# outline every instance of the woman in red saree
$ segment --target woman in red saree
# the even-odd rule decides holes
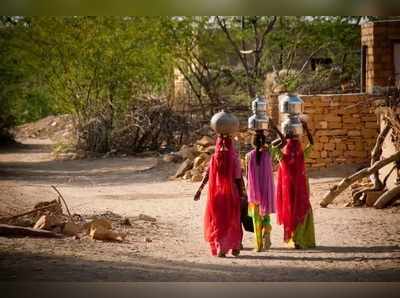
[[[200,199],[201,192],[205,184],[209,181],[208,196],[204,219],[204,232],[205,240],[209,243],[212,255],[221,257],[225,257],[226,253],[231,250],[233,256],[238,256],[240,252],[240,248],[242,237],[242,232],[240,216],[240,196],[242,192],[240,160],[236,152],[231,138],[227,136],[218,136],[215,151],[211,158],[208,169],[200,187],[194,198],[196,201]]]
[[[298,137],[287,135],[288,140],[282,151],[278,172],[277,183],[277,219],[279,224],[283,224],[284,230],[284,241],[297,248],[311,248],[315,247],[315,236],[312,210],[309,198],[309,189],[304,160],[304,156],[312,149],[313,140],[306,123],[302,121],[310,143],[310,145],[303,151],[301,143]]]

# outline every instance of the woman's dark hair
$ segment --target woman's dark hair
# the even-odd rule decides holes
[[[256,135],[254,135],[252,140],[252,144],[256,149],[256,162],[258,166],[260,164],[261,156],[261,149],[264,144],[265,146],[266,141],[266,137],[263,132],[264,131],[256,131]]]

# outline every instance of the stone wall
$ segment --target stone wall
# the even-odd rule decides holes
[[[368,99],[370,95],[362,94],[335,94],[331,95],[300,95],[304,102],[304,112],[308,117],[308,123],[314,138],[315,145],[312,153],[306,161],[307,166],[317,168],[330,166],[340,164],[361,164],[369,162],[370,153],[375,143],[376,138],[378,134],[378,120],[373,108],[370,107]],[[278,108],[278,103],[277,96],[269,96],[269,108],[270,114],[273,119],[280,119]]]

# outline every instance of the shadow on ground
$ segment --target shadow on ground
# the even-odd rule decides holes
[[[268,281],[400,281],[400,268],[394,269],[365,269],[355,268],[351,270],[344,270],[337,267],[331,268],[310,268],[306,266],[269,266],[267,261],[264,266],[254,267],[239,265],[240,259],[226,258],[227,265],[211,264],[198,264],[191,262],[167,261],[160,259],[133,256],[129,262],[94,261],[68,256],[47,256],[22,252],[12,253],[0,252],[0,281],[137,281]],[[392,251],[391,247],[380,248],[380,251]],[[377,246],[370,250],[378,250]],[[265,256],[266,261],[271,258]],[[236,264],[231,264],[233,259]],[[323,248],[327,249],[338,249],[336,248]]]

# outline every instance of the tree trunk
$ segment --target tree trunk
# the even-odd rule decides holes
[[[398,186],[396,186],[388,191],[382,194],[377,200],[374,204],[374,207],[378,209],[381,209],[386,207],[394,201],[395,199],[400,198],[400,185]]]

